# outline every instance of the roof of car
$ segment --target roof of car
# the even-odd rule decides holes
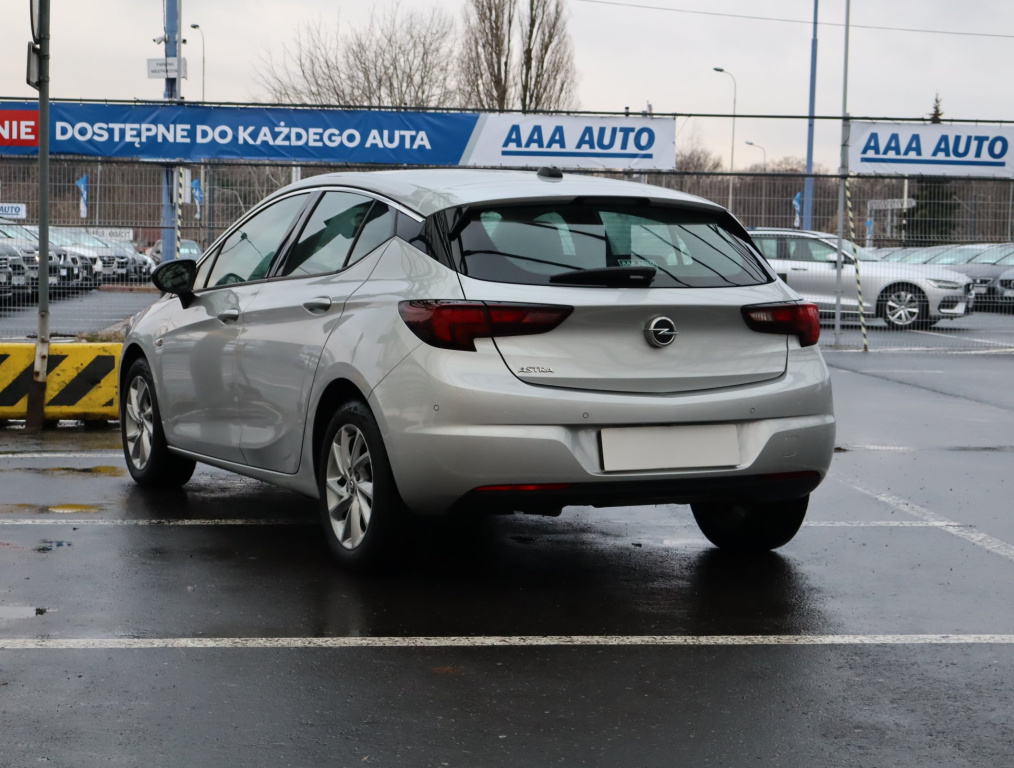
[[[826,239],[837,239],[836,234],[817,231],[803,230],[792,228],[758,227],[753,227],[748,230],[752,236],[763,235],[778,235]]]
[[[524,200],[557,199],[562,197],[594,196],[647,198],[654,202],[672,202],[715,210],[723,210],[717,204],[691,195],[657,186],[564,172],[561,178],[544,178],[535,171],[459,169],[421,169],[336,173],[314,176],[279,190],[272,197],[302,188],[313,188],[325,185],[339,185],[371,191],[388,198],[424,216],[446,209],[466,205]]]

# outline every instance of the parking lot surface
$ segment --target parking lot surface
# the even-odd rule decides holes
[[[829,352],[840,429],[830,476],[813,496],[806,526],[780,551],[748,558],[718,552],[698,533],[688,507],[567,508],[557,520],[519,515],[419,526],[406,559],[385,576],[354,576],[334,569],[317,528],[315,501],[206,467],[178,494],[145,492],[129,482],[115,432],[62,429],[36,437],[0,431],[0,756],[1,765],[300,766],[368,764],[410,766],[677,766],[1006,766],[1014,762],[1014,517],[1011,513],[1014,403],[1009,355]]]

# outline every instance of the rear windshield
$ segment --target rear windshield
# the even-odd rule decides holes
[[[748,244],[718,224],[716,217],[701,212],[659,207],[634,207],[575,203],[502,206],[468,210],[462,223],[454,227],[454,250],[459,270],[470,277],[489,281],[536,285],[549,284],[552,276],[565,272],[616,267],[654,267],[657,271],[651,288],[693,287],[704,288],[755,285],[771,281]]]

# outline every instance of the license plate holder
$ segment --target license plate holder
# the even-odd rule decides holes
[[[741,461],[736,424],[731,424],[645,427],[607,428],[600,431],[603,471],[634,471],[695,469],[737,466]]]

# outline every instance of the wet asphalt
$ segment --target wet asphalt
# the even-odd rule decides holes
[[[206,467],[180,493],[145,493],[127,478],[116,432],[63,428],[35,438],[0,430],[0,766],[544,766],[1008,766],[1014,763],[1014,363],[1009,355],[826,352],[834,380],[839,429],[832,475],[813,495],[806,525],[789,545],[765,556],[735,557],[713,550],[696,529],[688,507],[568,508],[559,519],[513,516],[419,527],[403,561],[385,576],[351,576],[332,567],[317,529],[315,501]],[[320,638],[397,638],[401,646],[305,647]],[[482,643],[501,638],[558,638],[551,646],[513,647]],[[457,638],[458,645],[418,647],[411,638]],[[662,645],[627,644],[647,635],[671,638]],[[837,636],[830,644],[800,645],[799,638]],[[290,638],[282,647],[248,647],[275,638]],[[146,647],[115,647],[119,640],[147,641]],[[61,648],[71,638],[90,647]]]

